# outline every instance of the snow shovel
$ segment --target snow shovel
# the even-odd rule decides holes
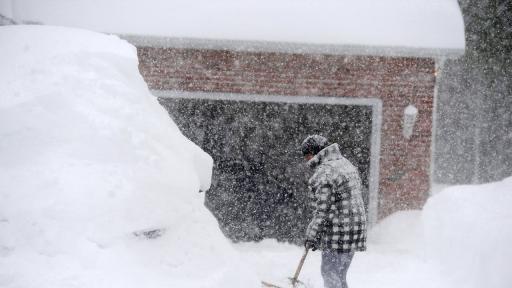
[[[302,282],[298,280],[299,275],[306,258],[309,249],[307,248],[306,248],[301,259],[293,277],[291,278],[289,278],[291,282],[293,288],[296,288],[298,283],[302,283]],[[276,288],[283,288],[283,287],[276,285],[264,281],[260,282],[262,283],[263,287]]]

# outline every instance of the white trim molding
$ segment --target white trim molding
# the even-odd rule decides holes
[[[369,225],[372,226],[377,223],[378,215],[378,202],[380,159],[380,150],[382,119],[382,99],[369,97],[365,98],[336,97],[318,96],[293,96],[271,95],[243,94],[228,93],[208,92],[191,92],[171,90],[151,90],[152,94],[157,97],[162,98],[197,99],[222,100],[257,102],[292,103],[301,103],[333,105],[353,105],[370,106],[372,109],[372,118],[370,160],[369,189],[368,209]]]
[[[429,182],[429,197],[433,196],[433,191],[435,174],[435,165],[436,139],[436,135],[438,119],[438,107],[437,107],[439,99],[439,81],[443,74],[443,70],[446,59],[442,58],[436,61],[435,66],[435,77],[436,77],[435,81],[433,102],[432,113],[432,124],[431,147],[430,167]]]

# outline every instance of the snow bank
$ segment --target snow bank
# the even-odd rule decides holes
[[[137,68],[136,48],[119,38],[82,30],[43,26],[0,26],[0,185],[0,287],[224,287],[257,287],[258,281],[239,260],[231,245],[222,235],[215,220],[203,206],[203,194],[197,192],[210,186],[212,158],[183,136],[164,110],[150,93]]]
[[[499,182],[481,185],[467,186],[454,186],[446,189],[429,200],[424,208],[423,215],[426,236],[425,240],[428,258],[438,265],[446,278],[453,283],[455,287],[474,287],[505,288],[512,287],[512,275],[510,271],[510,263],[512,256],[512,177]]]
[[[417,254],[420,256],[424,256],[423,251],[423,225],[421,219],[421,211],[417,210],[407,210],[405,211],[398,211],[381,220],[373,227],[368,232],[368,239],[371,249],[391,250],[395,252]],[[381,247],[387,247],[384,249]]]
[[[12,5],[13,14],[18,21],[39,21],[45,24],[79,27],[99,31],[115,33],[222,40],[267,41],[271,42],[346,45],[456,49],[464,50],[465,44],[463,19],[457,0],[322,0],[318,1],[306,0],[171,0],[112,0],[108,1],[100,0],[16,0]]]

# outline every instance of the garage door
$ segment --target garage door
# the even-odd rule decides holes
[[[226,236],[235,241],[256,241],[267,238],[300,243],[311,215],[311,210],[307,203],[307,181],[312,172],[307,168],[300,152],[300,144],[307,135],[318,134],[326,136],[330,141],[339,143],[343,155],[359,168],[365,189],[363,197],[368,208],[369,200],[371,161],[372,125],[374,109],[372,105],[341,104],[336,101],[313,101],[309,98],[300,101],[292,97],[236,97],[188,93],[184,98],[177,94],[170,97],[162,97],[158,99],[166,109],[185,135],[212,156],[214,160],[213,182],[210,190],[206,192],[206,205],[217,219],[222,230]]]

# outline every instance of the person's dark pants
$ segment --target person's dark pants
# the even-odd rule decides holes
[[[323,250],[322,254],[321,273],[324,280],[324,288],[348,288],[346,280],[347,271],[350,265],[354,255],[354,252],[344,253],[338,252],[334,250]]]

